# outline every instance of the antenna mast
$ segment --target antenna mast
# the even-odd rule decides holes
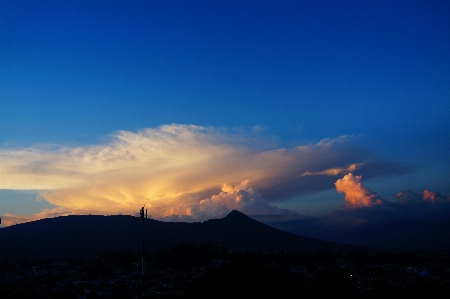
[[[140,216],[142,220],[143,225],[142,228],[142,277],[145,273],[145,266],[144,262],[145,248],[145,219],[147,219],[147,209],[145,209],[145,214],[144,211],[144,207],[142,207],[140,211]]]
[[[141,282],[141,288],[142,288],[141,292],[141,296],[142,298],[144,294],[143,291],[144,282],[145,266],[145,219],[147,219],[147,209],[145,209],[145,215],[144,212],[144,207],[142,207],[140,211],[140,217],[142,220],[142,263]]]

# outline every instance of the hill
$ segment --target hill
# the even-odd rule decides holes
[[[145,234],[145,247],[147,251],[153,253],[180,245],[187,244],[201,245],[206,244],[225,246],[229,249],[242,251],[255,250],[260,251],[281,250],[288,247],[293,252],[301,254],[309,254],[318,250],[340,253],[356,252],[361,253],[373,252],[377,249],[340,244],[318,240],[301,236],[276,229],[255,220],[238,211],[232,211],[225,217],[221,219],[212,219],[201,223],[165,222],[149,219],[143,224],[141,218],[121,215],[111,216],[87,215],[75,215],[44,219],[12,226],[0,229],[0,262],[7,262],[36,261],[48,259],[52,260],[93,259],[104,253],[121,251],[136,252],[142,249],[142,235]]]

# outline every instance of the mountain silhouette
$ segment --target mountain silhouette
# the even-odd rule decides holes
[[[354,252],[367,253],[375,249],[356,246],[340,244],[308,238],[276,229],[255,220],[238,211],[234,210],[222,219],[211,219],[200,223],[168,222],[146,219],[144,225],[141,218],[137,217],[120,215],[110,216],[88,215],[74,215],[43,219],[36,221],[15,225],[0,229],[0,262],[20,262],[27,261],[31,262],[44,260],[67,261],[73,259],[94,259],[104,253],[121,251],[136,252],[142,249],[142,240],[145,235],[145,250],[151,253],[185,244],[192,244],[196,245],[209,244],[225,246],[229,249],[243,251],[256,250],[260,251],[290,249],[302,254],[310,254],[317,250],[344,253]]]

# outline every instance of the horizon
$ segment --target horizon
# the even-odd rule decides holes
[[[222,218],[234,209],[278,229],[321,240],[366,245],[378,243],[409,247],[426,243],[431,247],[443,246],[450,230],[450,176],[450,89],[450,3],[445,1],[215,1],[70,1],[7,1],[0,2],[0,98],[0,228],[44,218],[76,214],[113,214],[138,215],[140,207],[145,206],[154,220],[191,222]]]

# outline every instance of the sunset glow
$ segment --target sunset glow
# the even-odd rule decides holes
[[[208,0],[190,1],[62,1],[2,0],[0,9],[0,230],[16,224],[52,217],[79,214],[112,215],[137,215],[144,205],[150,217],[157,220],[194,222],[223,217],[234,208],[264,223],[287,231],[328,240],[369,244],[414,231],[425,240],[436,227],[445,226],[450,210],[450,83],[450,1],[264,1]]]
[[[340,157],[348,154],[351,149],[352,137],[343,137],[333,140],[324,140],[316,144],[286,149],[260,151],[238,144],[238,135],[228,134],[215,129],[196,126],[168,125],[155,129],[147,129],[135,133],[122,131],[117,133],[112,141],[102,146],[70,147],[40,147],[1,151],[3,169],[6,179],[2,181],[2,189],[40,189],[42,198],[59,208],[31,216],[31,220],[44,213],[65,215],[75,210],[79,213],[126,214],[133,215],[139,205],[145,205],[155,219],[170,217],[189,217],[193,220],[222,217],[225,212],[237,209],[249,214],[277,214],[280,210],[270,204],[251,188],[271,188],[275,182],[286,182],[304,176],[335,175],[361,167],[363,163],[354,163],[346,167],[336,167],[341,164]],[[303,192],[302,187],[291,189],[293,195]],[[320,156],[332,156],[336,158],[325,161]],[[8,219],[12,219],[14,215],[4,215]]]

